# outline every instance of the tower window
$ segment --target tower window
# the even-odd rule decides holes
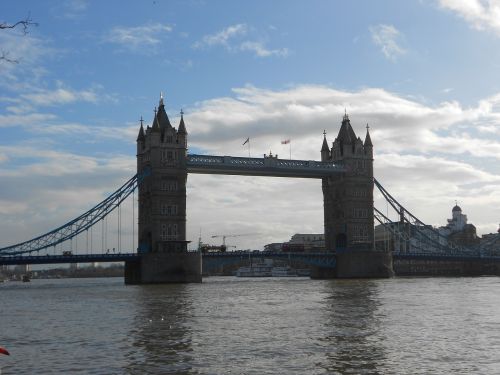
[[[174,192],[178,190],[178,184],[177,180],[175,180],[163,179],[161,182],[161,190],[163,191],[167,191]]]

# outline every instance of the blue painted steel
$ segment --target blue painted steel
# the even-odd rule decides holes
[[[485,256],[481,255],[459,254],[442,254],[420,253],[405,253],[393,252],[393,259],[416,260],[439,260],[443,261],[448,260],[465,261],[469,260],[470,261],[499,262],[500,264],[500,256]]]
[[[0,265],[13,265],[36,264],[51,264],[74,263],[110,262],[132,261],[140,259],[140,255],[133,253],[124,253],[120,254],[93,254],[71,255],[70,256],[60,255],[32,256],[0,256]]]
[[[0,256],[26,254],[42,250],[51,247],[68,240],[87,230],[105,217],[116,208],[133,192],[144,177],[150,175],[150,169],[146,168],[144,172],[140,175],[135,175],[117,190],[104,200],[88,211],[67,223],[47,233],[25,242],[5,247],[0,249]]]
[[[295,160],[279,159],[276,157],[267,157],[261,158],[222,156],[204,155],[189,154],[187,160],[187,168],[189,173],[214,174],[240,175],[261,176],[286,177],[311,178],[323,178],[335,174],[345,172],[345,168],[342,164],[330,162]]]

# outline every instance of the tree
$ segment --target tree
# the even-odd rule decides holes
[[[0,22],[0,30],[21,28],[23,35],[27,35],[29,32],[29,26],[38,26],[38,23],[34,22],[29,13],[28,16],[24,19],[12,24],[5,22]],[[19,61],[15,59],[9,57],[9,52],[1,50],[0,53],[0,61],[5,61],[11,63],[17,64]]]

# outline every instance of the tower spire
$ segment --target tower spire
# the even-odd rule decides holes
[[[326,138],[326,131],[325,129],[323,133],[324,137],[323,142],[321,150],[321,152],[328,151],[330,151],[328,145]]]
[[[145,135],[143,125],[143,118],[141,114],[140,123],[140,129],[138,134],[137,141],[144,141],[145,139]]]
[[[184,112],[181,108],[180,115],[181,113],[181,117],[178,129],[178,133],[186,135],[187,133],[183,117]]]
[[[154,109],[154,117],[152,127],[152,131],[159,131],[160,129],[158,121],[158,114],[156,106]]]
[[[366,128],[367,130],[364,144],[365,148],[367,146],[373,147],[373,146],[369,132],[369,126],[367,122]]]

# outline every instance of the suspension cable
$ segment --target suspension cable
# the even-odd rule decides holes
[[[132,194],[132,213],[133,211],[132,220],[132,251],[135,251],[135,191],[133,191]]]

